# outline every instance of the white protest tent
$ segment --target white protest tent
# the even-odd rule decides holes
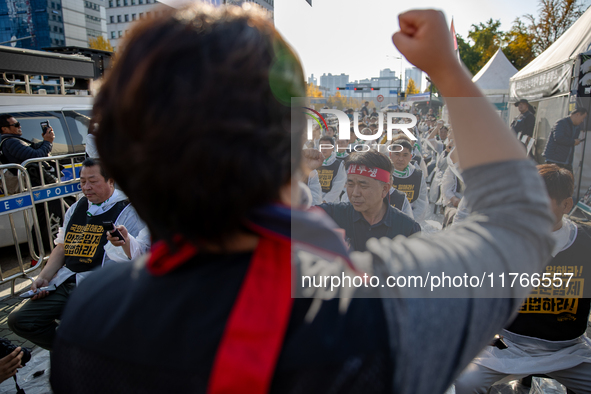
[[[549,134],[553,125],[560,119],[568,116],[569,112],[578,107],[591,108],[590,102],[591,92],[580,84],[583,80],[581,72],[581,64],[586,52],[591,51],[591,7],[562,35],[562,36],[541,54],[511,78],[510,87],[511,103],[524,98],[537,109],[534,136],[536,141],[535,154],[538,162],[544,163],[542,155]],[[591,183],[591,143],[577,146],[575,150],[575,156],[573,164],[576,186],[583,195]],[[510,105],[510,116],[509,121],[519,114],[517,109]],[[588,117],[584,129],[591,129],[591,123]],[[585,159],[580,183],[581,172],[579,166],[583,158]]]
[[[510,83],[510,78],[515,75],[518,71],[510,62],[506,57],[500,48],[496,52],[483,67],[473,78],[472,80],[483,92],[495,106],[500,116],[506,121],[508,116],[507,103],[509,101]]]
[[[486,96],[503,95],[509,95],[510,78],[514,76],[518,71],[510,62],[506,57],[500,48],[497,51],[480,71],[474,76],[472,80],[483,92]]]

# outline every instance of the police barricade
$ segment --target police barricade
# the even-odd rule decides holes
[[[32,235],[36,237],[37,245],[42,245],[41,236],[41,231],[34,206],[34,198],[31,183],[25,167],[17,164],[0,165],[0,234],[2,234],[2,245],[7,247],[10,243],[8,238],[12,237],[13,243],[16,249],[16,254],[18,262],[17,272],[6,276],[2,266],[0,266],[0,285],[11,280],[11,294],[14,294],[16,278],[27,278],[33,280],[26,274],[42,266],[40,264],[25,268],[19,244],[26,238],[32,256],[39,262],[43,262],[46,258],[44,250],[41,246],[39,253],[35,255]]]
[[[60,226],[62,226],[66,211],[75,200],[77,195],[82,192],[79,179],[82,162],[86,156],[82,153],[63,155],[25,160],[22,164],[27,170],[32,185],[31,192],[36,209],[38,221],[42,232],[42,237],[49,248],[48,256],[54,248],[53,242]]]

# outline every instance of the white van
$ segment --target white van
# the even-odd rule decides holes
[[[46,97],[41,100],[30,100],[34,97],[29,97],[25,102],[37,101],[39,104],[23,105],[5,105],[4,97],[0,96],[0,114],[10,113],[22,126],[22,137],[33,142],[42,141],[40,122],[48,120],[55,133],[55,138],[51,153],[54,156],[76,153],[84,153],[88,129],[92,108],[92,97],[72,97],[73,100],[62,100],[56,97]],[[0,216],[0,248],[14,244],[8,215]],[[27,237],[23,214],[15,214],[13,217],[17,231],[17,236],[20,242],[26,242]],[[41,104],[48,101],[53,103],[49,104]],[[71,99],[67,96],[62,99]],[[13,96],[10,101],[15,101]]]

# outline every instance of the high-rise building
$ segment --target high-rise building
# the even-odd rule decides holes
[[[312,75],[308,78],[308,84],[311,84],[318,85],[317,79],[318,78],[314,77],[314,74],[310,74]]]
[[[108,0],[108,5],[106,10],[107,20],[107,26],[108,38],[115,51],[120,44],[120,40],[128,32],[132,23],[137,20],[156,16],[164,8],[170,7],[155,0]]]
[[[396,72],[391,70],[392,69],[387,68],[387,69],[380,70],[380,78],[389,78],[396,77]]]
[[[104,0],[6,0],[0,3],[0,42],[13,41],[3,44],[28,49],[40,49],[59,46],[73,46],[88,47],[88,38],[101,36],[106,37],[106,14]]]
[[[74,28],[74,21],[66,16],[66,45],[71,46],[82,46],[87,47],[89,39],[101,36],[107,39],[107,24],[105,4],[105,0],[63,0],[64,14],[69,14],[70,8],[79,7],[81,2],[83,5],[83,12],[78,11],[78,18],[83,14],[85,18],[85,30],[82,26],[78,27],[78,32],[76,38],[68,38],[69,30]],[[68,22],[72,23],[72,28],[68,27]],[[82,41],[86,42],[83,45]],[[76,44],[74,40],[78,41]]]
[[[107,23],[108,37],[113,48],[115,49],[120,45],[120,40],[129,30],[132,23],[138,20],[155,16],[160,12],[162,7],[170,7],[165,4],[161,3],[156,0],[108,0],[107,15]],[[217,6],[225,4],[241,5],[243,3],[248,2],[253,3],[269,11],[271,19],[273,16],[273,9],[274,0],[199,0],[203,2]]]
[[[421,93],[422,91],[422,71],[415,67],[411,67],[413,68],[407,68],[405,71],[405,90],[408,85],[408,81],[412,78],[414,82],[416,87],[418,88]]]
[[[325,72],[320,78],[320,86],[327,88],[331,95],[335,95],[337,91],[336,87],[345,87],[349,82],[349,76],[343,73],[339,75],[333,75],[329,72],[328,76]]]

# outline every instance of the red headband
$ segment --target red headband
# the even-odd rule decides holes
[[[362,165],[351,164],[346,172],[349,174],[353,174],[365,176],[373,179],[387,183],[390,183],[390,174],[388,171],[378,168],[373,168]]]

